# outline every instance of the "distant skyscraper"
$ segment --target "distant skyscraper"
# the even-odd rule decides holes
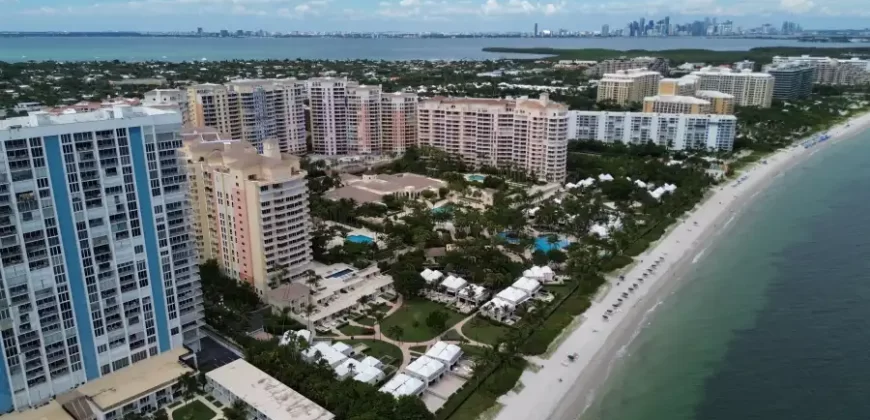
[[[602,26],[601,33],[602,36],[608,36],[610,31],[609,30],[609,25],[606,24]]]
[[[534,25],[534,36],[537,37],[539,33],[538,29],[538,25],[536,22]]]
[[[643,36],[646,35],[646,22],[645,18],[641,17],[639,21],[639,36]]]
[[[203,29],[202,27],[198,27],[197,29],[197,33],[198,35],[202,35],[203,33]]]
[[[37,406],[84,383],[184,345],[197,351],[203,313],[196,254],[188,220],[187,177],[176,151],[181,145],[181,115],[175,112],[135,107],[117,107],[89,113],[57,114],[40,113],[0,121],[0,136],[4,163],[0,172],[0,230],[2,245],[0,299],[0,413]]]

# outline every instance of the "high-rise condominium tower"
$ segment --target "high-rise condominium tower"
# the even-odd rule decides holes
[[[261,155],[248,143],[237,141],[225,141],[212,130],[191,129],[184,132],[184,146],[180,151],[187,161],[190,178],[190,194],[193,211],[192,224],[201,260],[215,259],[227,274],[250,284],[260,293],[270,290],[270,285],[302,276],[312,258],[310,247],[310,221],[306,172],[301,170],[299,157],[281,153],[273,141],[265,141]]]
[[[185,344],[197,350],[203,313],[196,254],[188,227],[187,176],[175,153],[180,146],[181,114],[148,108],[118,107],[91,112],[55,115],[42,113],[0,121],[0,319],[0,413],[41,404],[79,385]]]
[[[212,127],[237,139],[248,142],[261,152],[263,142],[270,139],[275,140],[282,152],[300,155],[306,153],[306,134],[304,108],[305,84],[294,79],[271,79],[267,80],[239,80],[222,85],[214,84],[195,85],[188,88],[188,100],[190,124],[197,127]]]
[[[420,144],[440,149],[474,166],[487,166],[524,171],[542,180],[553,182],[562,182],[566,175],[568,108],[563,104],[550,101],[545,94],[539,99],[490,99],[437,97],[420,102],[418,113],[418,138]]]

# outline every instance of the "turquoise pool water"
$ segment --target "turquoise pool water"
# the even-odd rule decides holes
[[[516,237],[509,236],[509,232],[502,232],[498,234],[499,237],[503,239],[510,244],[515,244],[519,243],[519,241]]]
[[[535,239],[535,249],[544,252],[548,252],[551,250],[560,250],[570,245],[570,241],[566,240],[561,240],[557,242],[551,244],[549,240],[548,236],[540,236]]]
[[[373,238],[363,235],[349,235],[346,239],[351,242],[356,243],[362,243],[366,244],[371,243],[373,242]]]
[[[453,210],[453,206],[452,206],[448,204],[443,206],[436,207],[432,209],[432,213],[451,213]]]
[[[354,270],[350,269],[345,269],[327,276],[327,278],[334,278],[341,277],[343,276],[354,272]]]
[[[472,174],[470,175],[466,175],[466,179],[470,181],[477,182],[482,182],[486,179],[485,175],[476,174]]]

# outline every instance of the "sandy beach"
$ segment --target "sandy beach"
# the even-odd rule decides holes
[[[625,281],[618,285],[618,277],[610,278],[609,290],[595,300],[585,314],[582,322],[558,347],[549,358],[530,357],[529,362],[541,366],[536,371],[526,370],[519,379],[523,386],[518,393],[511,392],[498,399],[503,406],[495,418],[499,420],[522,420],[533,419],[574,420],[594,401],[596,389],[606,380],[612,362],[639,332],[647,319],[691,265],[701,260],[705,251],[720,233],[724,232],[745,206],[772,183],[774,179],[819,150],[841,141],[870,128],[870,114],[864,114],[827,131],[831,139],[808,148],[798,145],[782,150],[743,170],[736,179],[713,188],[704,201],[672,227],[662,239],[636,258],[637,263],[624,273]],[[618,308],[612,307],[624,292],[630,295]],[[633,293],[627,290],[635,282],[639,286]],[[614,311],[607,321],[603,317],[609,309]],[[655,261],[660,261],[652,272],[647,272]],[[575,354],[575,360],[569,363],[568,356]]]

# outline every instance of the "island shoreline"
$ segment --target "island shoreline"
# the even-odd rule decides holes
[[[575,420],[590,406],[599,387],[605,383],[613,364],[618,358],[619,349],[627,348],[643,327],[647,318],[672,291],[679,287],[695,262],[702,262],[707,249],[716,244],[716,237],[727,232],[732,222],[741,216],[741,210],[763,191],[771,187],[776,178],[804,162],[815,153],[814,149],[841,142],[870,129],[870,112],[850,119],[828,130],[830,139],[808,150],[798,144],[779,151],[741,172],[740,178],[749,177],[737,184],[733,181],[715,187],[705,199],[673,225],[662,239],[636,258],[639,262],[626,272],[626,282],[618,287],[614,282],[601,302],[594,302],[583,316],[584,322],[568,336],[547,359],[532,358],[532,362],[543,366],[535,372],[527,370],[521,375],[522,391],[502,396],[498,401],[503,405],[496,420],[518,420],[530,418],[544,418],[552,420]],[[662,256],[666,259],[629,299],[631,307],[625,307],[605,322],[602,315],[630,283],[634,283],[651,262]],[[578,354],[574,362],[565,362],[569,354]]]

